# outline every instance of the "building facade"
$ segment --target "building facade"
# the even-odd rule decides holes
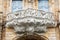
[[[59,29],[59,23],[58,25],[59,21],[60,5],[60,1],[58,0],[1,0],[2,3],[0,3],[1,4],[1,8],[0,9],[3,9],[0,11],[2,15],[1,18],[2,22],[1,20],[1,24],[4,24],[0,26],[3,27],[1,28],[2,32],[1,33],[1,38],[0,36],[1,40],[59,40],[60,36]]]

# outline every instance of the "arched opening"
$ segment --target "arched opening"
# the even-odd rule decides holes
[[[47,37],[40,35],[42,36],[38,35],[24,35],[20,37],[19,37],[16,39],[13,40],[48,40],[48,38],[45,38]]]

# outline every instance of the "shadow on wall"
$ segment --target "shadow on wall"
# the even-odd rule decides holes
[[[48,38],[42,35],[23,35],[23,36],[12,39],[14,40],[48,40]]]

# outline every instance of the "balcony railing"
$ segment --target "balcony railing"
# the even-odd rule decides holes
[[[49,12],[42,11],[42,10],[31,9],[27,9],[25,10],[20,10],[13,13],[11,13],[7,14],[7,21],[6,25],[9,27],[14,27],[15,31],[18,32],[26,32],[26,31],[31,33],[32,32],[41,32],[46,31],[46,28],[50,26],[56,27],[54,26],[56,26],[56,22],[54,18],[53,13]]]

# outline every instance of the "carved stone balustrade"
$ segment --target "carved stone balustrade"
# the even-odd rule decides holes
[[[11,13],[7,14],[7,17],[6,22],[7,20],[6,26],[9,27],[13,27],[15,31],[15,32],[20,34],[21,33],[33,34],[34,33],[42,33],[47,31],[47,29],[46,31],[47,27],[55,27],[57,23],[54,18],[53,13],[49,12],[45,12],[41,10],[29,9],[25,9],[27,10],[20,10],[13,13]]]

